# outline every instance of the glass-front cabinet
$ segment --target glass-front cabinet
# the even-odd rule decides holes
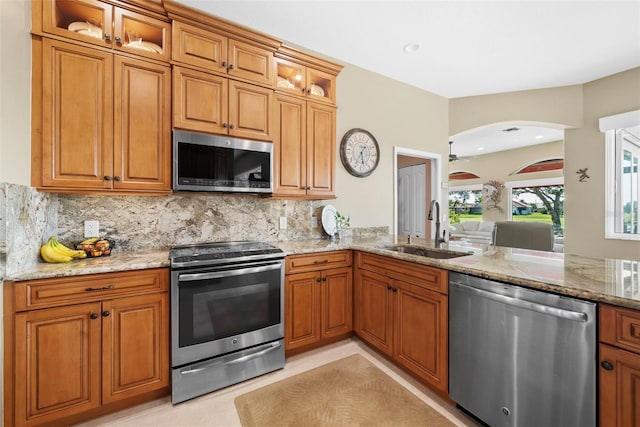
[[[276,60],[277,66],[277,90],[291,93],[300,96],[304,96],[319,101],[324,102],[335,103],[335,76],[328,73],[298,64],[294,62],[279,58]]]
[[[42,31],[51,34],[122,51],[159,60],[166,61],[170,60],[170,46],[171,28],[170,23],[129,10],[118,7],[96,0],[48,0],[42,2]]]

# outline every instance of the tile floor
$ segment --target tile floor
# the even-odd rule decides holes
[[[171,403],[169,396],[77,425],[84,427],[108,426],[129,427],[198,427],[202,426],[221,427],[240,427],[240,422],[235,409],[234,400],[237,396],[283,379],[355,353],[361,354],[421,399],[439,411],[458,426],[478,426],[476,423],[448,402],[436,395],[416,380],[370,349],[355,337],[335,344],[288,358],[284,369],[225,388],[174,406]]]

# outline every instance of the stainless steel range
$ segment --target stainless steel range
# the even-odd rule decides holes
[[[227,386],[282,368],[284,364],[284,253],[279,249],[265,242],[217,242],[173,247],[170,251],[171,269],[172,403],[178,403]]]

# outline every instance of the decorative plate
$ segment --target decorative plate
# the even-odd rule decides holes
[[[334,236],[337,230],[337,227],[335,218],[336,210],[334,206],[329,204],[324,207],[322,211],[322,216],[321,220],[324,231],[330,236]]]
[[[311,93],[312,94],[318,96],[324,97],[325,95],[325,93],[322,87],[315,84],[311,84],[311,89],[310,87]]]

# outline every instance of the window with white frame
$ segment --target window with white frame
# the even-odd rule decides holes
[[[640,240],[639,213],[640,187],[640,110],[600,119],[600,129],[606,133],[606,234],[606,238]]]

